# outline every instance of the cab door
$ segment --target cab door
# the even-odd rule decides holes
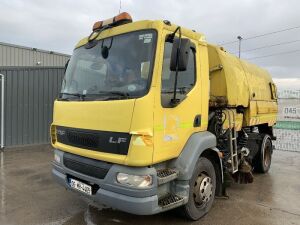
[[[154,148],[153,163],[164,161],[178,156],[183,148],[188,139],[193,133],[201,130],[202,126],[202,110],[201,97],[202,93],[201,88],[201,78],[197,71],[200,71],[200,66],[198,54],[199,48],[198,50],[197,41],[191,40],[192,46],[189,50],[189,56],[187,70],[178,72],[176,95],[177,99],[181,99],[175,107],[170,104],[174,94],[175,71],[170,71],[170,60],[173,43],[166,41],[163,44],[163,52],[160,59],[162,63],[161,74],[157,80],[157,90],[155,98],[154,123]],[[165,32],[165,38],[168,32]]]

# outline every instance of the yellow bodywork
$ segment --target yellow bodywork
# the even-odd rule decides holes
[[[273,126],[276,121],[278,108],[276,94],[276,88],[270,74],[265,70],[238,58],[235,56],[228,53],[221,47],[212,45],[208,45],[210,76],[210,106],[214,107],[221,106],[228,108],[234,108],[240,106],[245,108],[244,118],[242,114],[236,115],[237,119],[236,125],[238,130],[244,126],[251,126],[266,123],[270,126]],[[226,120],[225,127],[228,127],[228,122]],[[271,95],[273,91],[274,96]],[[273,86],[275,89],[272,90]]]
[[[163,108],[161,104],[161,79],[165,39],[167,34],[173,33],[177,26],[165,24],[161,21],[140,21],[119,26],[103,31],[96,39],[101,39],[120,34],[143,29],[153,29],[157,31],[157,41],[151,86],[148,93],[142,98],[113,101],[55,101],[54,106],[53,123],[51,129],[52,144],[54,148],[82,156],[118,164],[133,166],[147,166],[178,157],[187,141],[193,133],[207,130],[210,95],[227,98],[227,106],[233,107],[239,105],[244,106],[247,110],[243,119],[242,114],[237,114],[237,123],[239,127],[252,125],[259,123],[267,123],[271,126],[275,123],[277,108],[276,100],[272,100],[268,84],[273,81],[266,72],[252,65],[246,63],[212,45],[207,44],[202,34],[182,28],[182,36],[190,39],[196,48],[196,83],[194,87],[187,95],[184,101],[174,108]],[[126,132],[132,135],[127,155],[112,154],[73,147],[57,142],[55,138],[55,126],[59,126],[104,131]],[[201,115],[201,127],[193,126],[195,115]],[[88,40],[84,38],[75,46],[78,48],[86,44]],[[213,71],[215,66],[223,65],[223,69]],[[254,98],[250,96],[253,91],[257,94]]]

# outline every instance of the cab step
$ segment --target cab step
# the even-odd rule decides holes
[[[179,174],[179,171],[173,169],[167,168],[165,169],[161,169],[157,171],[158,185],[160,185],[171,181],[177,178]]]
[[[183,203],[184,199],[183,197],[173,194],[168,194],[168,195],[164,197],[161,199],[159,199],[158,203],[160,207],[165,208],[171,208],[181,205]]]

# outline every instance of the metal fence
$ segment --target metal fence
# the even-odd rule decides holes
[[[52,120],[52,112],[54,99],[58,96],[64,72],[64,68],[60,67],[13,67],[1,68],[0,66],[0,74],[3,74],[5,79],[4,86],[4,146],[11,146],[33,144],[49,143],[49,126]]]
[[[300,152],[300,91],[283,90],[279,94],[280,99],[278,101],[279,109],[278,116],[278,120],[274,130],[275,135],[277,139],[274,143],[277,150],[290,151]]]

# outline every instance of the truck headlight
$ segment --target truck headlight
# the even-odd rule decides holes
[[[152,185],[152,176],[148,175],[131,175],[124,173],[118,173],[116,178],[118,183],[134,187],[141,188],[145,188],[151,185]]]
[[[54,161],[59,164],[61,163],[61,159],[59,155],[55,153],[54,154]]]

